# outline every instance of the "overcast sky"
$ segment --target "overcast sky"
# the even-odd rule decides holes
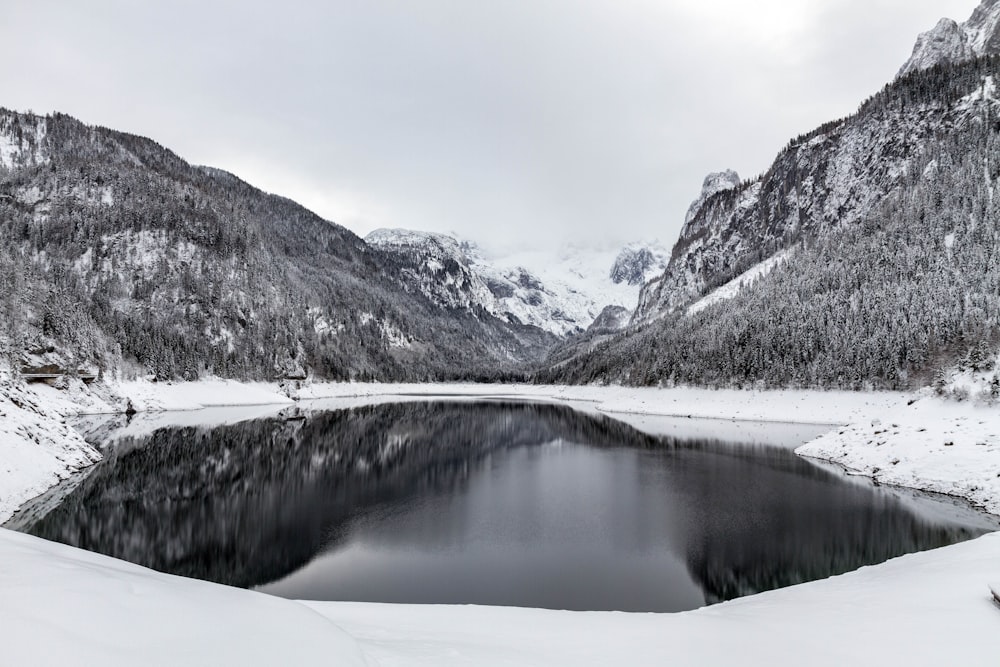
[[[62,111],[87,122],[149,136],[192,162],[225,168],[263,189],[288,196],[361,234],[382,226],[456,232],[491,246],[555,247],[566,241],[604,244],[656,237],[671,245],[706,173],[732,167],[745,177],[762,172],[789,138],[849,112],[893,77],[910,52],[916,36],[943,16],[966,20],[978,2],[974,0],[404,0],[259,1],[4,0],[0,32],[0,106],[39,113]]]

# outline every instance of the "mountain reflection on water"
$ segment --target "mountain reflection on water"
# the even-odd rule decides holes
[[[553,405],[439,402],[394,404],[318,413],[301,420],[263,419],[213,428],[162,429],[147,437],[115,440],[105,445],[106,458],[57,506],[25,531],[167,572],[300,598],[412,602],[499,604],[558,608],[675,611],[848,571],[913,551],[937,547],[978,536],[990,528],[985,519],[937,500],[898,493],[817,466],[784,449],[711,441],[682,441],[646,435],[620,422]]]

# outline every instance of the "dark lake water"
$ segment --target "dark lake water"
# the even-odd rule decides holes
[[[649,436],[613,419],[585,415],[562,406],[495,403],[402,403],[319,413],[300,419],[269,418],[223,426],[161,429],[143,437],[115,438],[103,444],[107,457],[50,510],[33,509],[14,519],[17,529],[165,571],[301,599],[508,605],[591,610],[676,611],[852,570],[899,555],[973,538],[993,527],[986,518],[957,503],[881,487],[801,459],[785,448],[708,439],[686,440]]]

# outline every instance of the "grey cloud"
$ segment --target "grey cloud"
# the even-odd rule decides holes
[[[803,21],[774,44],[762,44],[749,25],[742,32],[727,24],[709,30],[688,15],[689,2],[565,0],[496,2],[372,0],[324,2],[161,2],[8,0],[0,30],[0,53],[7,64],[0,104],[11,108],[69,112],[87,122],[148,135],[192,161],[227,168],[260,187],[285,194],[362,233],[383,225],[462,233],[494,245],[523,243],[556,245],[566,240],[604,242],[653,237],[672,242],[705,173],[731,167],[747,177],[764,169],[787,138],[849,112],[891,78],[908,55],[916,35],[945,15],[964,20],[975,6],[975,0],[843,0],[791,5]],[[766,21],[782,21],[781,6],[771,3]],[[739,0],[717,0],[715,7],[744,6]]]

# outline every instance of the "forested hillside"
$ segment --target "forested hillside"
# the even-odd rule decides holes
[[[552,342],[550,334],[466,309],[443,309],[402,288],[404,279],[394,258],[370,247],[348,230],[322,219],[289,200],[262,192],[226,172],[191,165],[149,139],[85,125],[65,115],[39,116],[0,110],[0,278],[4,287],[0,312],[0,344],[13,367],[151,373],[160,378],[193,378],[207,373],[240,378],[302,377],[308,372],[328,378],[426,379],[501,372],[540,357]]]
[[[636,384],[683,382],[712,384],[903,388],[930,381],[936,369],[963,359],[975,359],[1000,341],[1000,211],[995,193],[1000,175],[1000,110],[995,83],[1000,77],[1000,60],[994,57],[955,65],[947,63],[903,77],[864,104],[856,115],[793,141],[765,177],[713,195],[685,229],[664,279],[649,285],[643,314],[626,333],[582,355],[555,357],[540,381],[618,381]],[[790,247],[795,252],[768,275],[730,298],[689,314],[684,307],[762,259]],[[800,150],[849,133],[865,136],[880,133],[877,141],[845,151],[840,139],[831,154]],[[801,176],[818,174],[820,170],[841,174],[836,187],[809,201]],[[752,215],[741,204],[743,196],[754,190],[779,192],[781,196],[757,194]]]

